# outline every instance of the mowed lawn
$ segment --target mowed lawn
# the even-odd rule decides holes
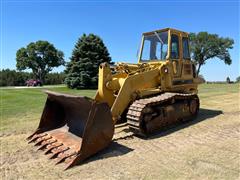
[[[192,121],[180,125],[155,135],[147,139],[143,139],[132,135],[127,126],[116,126],[113,141],[108,147],[80,165],[63,172],[64,164],[55,165],[57,159],[49,160],[49,156],[45,155],[32,145],[27,143],[26,138],[37,128],[47,95],[43,93],[44,88],[54,91],[90,97],[94,97],[96,90],[71,90],[65,87],[52,87],[36,88],[14,89],[0,89],[1,95],[0,154],[0,175],[1,179],[107,179],[215,179],[239,179],[240,171],[240,159],[239,136],[240,124],[239,119],[240,115],[239,98],[239,84],[204,84],[199,86],[199,92],[201,107],[198,117]]]
[[[43,91],[47,89],[52,91],[90,97],[93,98],[95,94],[96,90],[73,90],[66,87],[59,87],[54,87],[33,88],[13,89],[0,89],[1,97],[1,101],[0,108],[1,112],[0,129],[0,134],[4,133],[21,132],[25,132],[34,129],[37,125],[39,121],[46,99],[47,95]],[[204,84],[199,86],[199,95],[201,100],[214,96],[224,95],[231,93],[235,93],[239,91],[239,84]]]
[[[94,97],[96,90],[73,90],[66,87],[56,87],[47,88],[49,87],[38,88],[4,89],[0,89],[1,96],[1,100],[0,109],[1,110],[0,131],[1,133],[24,132],[28,131],[28,130],[33,128],[33,126],[37,126],[46,100],[47,96],[44,92],[44,90],[49,90],[57,92],[65,93],[84,96],[90,97]]]

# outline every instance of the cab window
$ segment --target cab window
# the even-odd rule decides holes
[[[153,34],[149,35],[145,35],[144,38],[143,46],[141,54],[141,61],[152,61],[161,60],[165,60],[167,56],[168,44],[168,31],[163,31],[165,32],[154,32]]]
[[[187,37],[183,37],[182,40],[183,54],[183,59],[190,59],[189,46],[188,42],[188,38]]]
[[[173,34],[171,36],[171,58],[174,59],[179,59],[179,40],[177,35]]]

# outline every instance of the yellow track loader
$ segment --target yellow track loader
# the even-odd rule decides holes
[[[197,85],[203,81],[195,75],[195,67],[190,58],[188,33],[169,28],[143,33],[141,48],[139,55],[139,59],[137,64],[122,63],[110,67],[106,62],[99,66],[99,76],[98,89],[94,99],[46,91],[48,97],[42,115],[39,126],[35,132],[28,138],[29,142],[33,142],[41,149],[45,151],[45,154],[50,154],[51,158],[57,158],[57,163],[66,162],[66,168],[82,163],[87,158],[108,146],[111,142],[114,132],[114,125],[119,122],[125,121],[134,133],[141,136],[146,136],[156,131],[158,131],[180,121],[190,120],[196,116],[199,110],[199,100],[197,94]]]

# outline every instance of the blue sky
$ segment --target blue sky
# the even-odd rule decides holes
[[[70,1],[33,1],[27,1],[1,0],[1,68],[6,68],[15,69],[16,62],[15,59],[16,51],[31,42],[39,40],[47,40],[64,52],[66,61],[68,61],[77,39],[84,33],[94,33],[100,36],[103,40],[109,51],[113,61],[129,62],[133,63],[138,61],[136,55],[139,47],[141,36],[143,32],[169,27],[178,29],[189,32],[207,31],[210,33],[218,33],[220,36],[233,38],[235,42],[234,48],[230,51],[233,63],[229,66],[218,60],[209,60],[206,65],[202,67],[201,72],[207,80],[225,80],[228,75],[233,81],[239,74],[240,67],[239,60],[239,1],[228,0],[194,1],[187,0],[183,1],[150,1]],[[65,67],[59,67],[53,71],[62,71]]]

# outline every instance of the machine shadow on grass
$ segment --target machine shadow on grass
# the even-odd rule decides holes
[[[189,121],[183,122],[178,123],[172,126],[168,127],[167,128],[155,133],[148,137],[142,139],[153,139],[157,138],[162,137],[180,130],[195,124],[199,123],[208,119],[208,118],[212,118],[224,113],[220,110],[215,110],[200,108],[198,115],[195,119]]]
[[[84,163],[84,164],[87,163],[101,159],[110,158],[112,157],[124,155],[134,150],[134,149],[128,147],[118,143],[119,142],[112,141],[109,146],[101,151],[100,151],[93,156],[87,159]]]
[[[160,138],[167,135],[175,132],[185,128],[203,121],[209,119],[207,118],[212,118],[219,115],[223,113],[223,112],[219,110],[215,110],[205,109],[201,108],[197,117],[194,119],[193,120],[180,123],[178,123],[175,125],[162,130],[157,132],[146,138],[140,137],[139,138],[146,140],[154,139],[156,138]],[[93,156],[87,159],[84,163],[87,163],[101,159],[109,158],[117,156],[121,156],[126,154],[134,150],[134,149],[128,147],[118,143],[117,141],[122,138],[118,138],[120,139],[116,139],[113,141],[111,143],[107,148],[97,153]],[[123,138],[134,138],[133,137],[134,135],[132,133],[131,137],[127,136]],[[129,129],[127,128],[123,130],[127,133],[129,132]]]

